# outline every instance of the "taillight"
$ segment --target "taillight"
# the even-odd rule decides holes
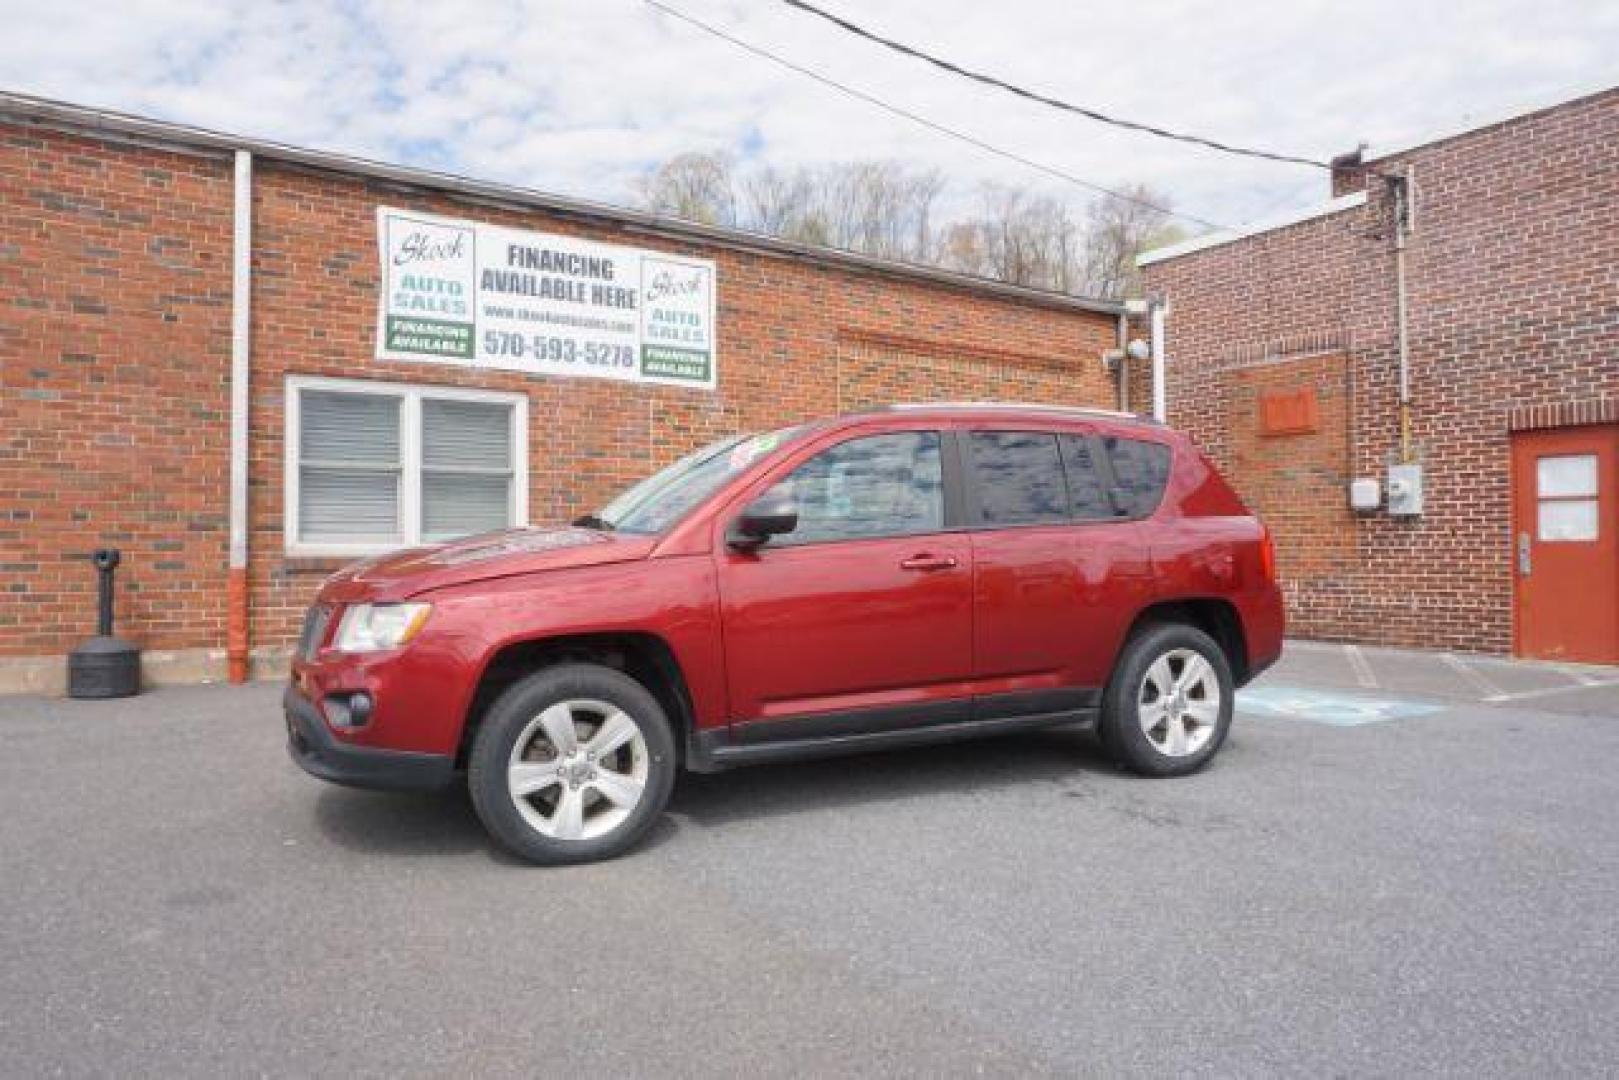
[[[1269,529],[1263,529],[1261,543],[1261,566],[1264,576],[1271,581],[1276,580],[1276,568],[1275,549],[1272,535]]]

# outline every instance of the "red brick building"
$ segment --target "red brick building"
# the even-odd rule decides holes
[[[1099,358],[1120,340],[1120,307],[639,214],[616,208],[20,97],[0,95],[0,620],[0,690],[59,688],[67,651],[94,631],[94,576],[85,556],[101,545],[122,548],[118,632],[144,648],[151,680],[224,677],[228,666],[276,671],[307,600],[327,573],[363,552],[510,521],[567,519],[693,447],[717,437],[896,399],[1005,398],[1112,406],[1116,391]],[[380,206],[423,217],[430,229],[505,227],[534,235],[533,256],[592,274],[586,240],[710,273],[709,386],[537,374],[469,362],[377,359]],[[347,535],[333,510],[370,523],[371,536]]]
[[[1148,292],[1167,301],[1165,390],[1169,422],[1193,432],[1276,531],[1293,633],[1303,636],[1619,663],[1619,245],[1619,91],[1611,89],[1413,145],[1370,149],[1340,160],[1330,203],[1265,227],[1201,238],[1141,257]],[[1401,446],[1400,331],[1395,210],[1401,190],[1410,192],[1403,251],[1410,439]],[[1381,489],[1366,510],[1351,509],[1350,483],[1377,480]],[[1390,499],[1391,466],[1417,466],[1395,474],[1421,506]],[[1151,388],[1137,368],[1131,400],[1144,402]]]

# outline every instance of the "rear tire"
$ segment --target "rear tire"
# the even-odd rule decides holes
[[[1122,766],[1147,777],[1184,776],[1203,768],[1222,746],[1231,725],[1235,687],[1229,663],[1219,644],[1196,627],[1178,623],[1158,623],[1139,630],[1126,645],[1104,695],[1097,733],[1103,746]]]
[[[596,861],[618,856],[641,838],[659,817],[671,792],[676,762],[675,745],[669,722],[656,698],[637,681],[618,670],[588,663],[572,663],[544,669],[512,685],[495,701],[478,732],[469,757],[468,786],[476,813],[494,839],[513,855],[535,864],[550,865]]]

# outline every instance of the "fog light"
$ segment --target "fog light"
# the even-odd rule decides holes
[[[328,695],[324,702],[324,711],[328,721],[334,727],[346,728],[361,727],[369,721],[374,707],[372,697],[363,692]]]

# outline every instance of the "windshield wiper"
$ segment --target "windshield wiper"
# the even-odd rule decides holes
[[[594,513],[587,513],[572,520],[570,524],[575,527],[589,528],[607,532],[616,530],[614,524]]]

